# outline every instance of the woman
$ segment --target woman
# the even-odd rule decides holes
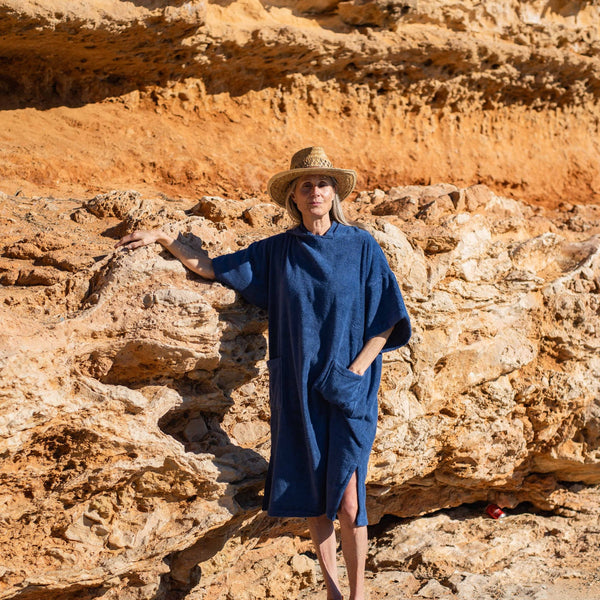
[[[336,544],[333,520],[339,518],[343,552],[351,589],[350,600],[364,600],[364,572],[367,548],[366,471],[377,423],[377,397],[382,365],[381,352],[401,347],[410,339],[410,324],[398,285],[377,242],[369,233],[346,222],[340,203],[352,192],[356,181],[355,171],[334,168],[321,147],[310,147],[293,155],[290,168],[271,177],[267,187],[272,200],[286,208],[298,226],[285,232],[254,243],[246,249],[212,259],[195,253],[161,231],[135,232],[121,239],[117,246],[135,248],[157,241],[193,271],[206,278],[217,280],[239,291],[247,301],[269,310],[269,361],[272,446],[263,507],[272,517],[306,517],[324,576],[329,600],[341,600],[336,568]]]

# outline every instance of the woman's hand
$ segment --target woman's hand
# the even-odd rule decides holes
[[[164,232],[160,230],[147,231],[145,230],[138,230],[121,238],[116,244],[115,248],[123,247],[122,248],[131,250],[157,242],[168,246],[173,240]]]
[[[357,366],[353,363],[348,368],[348,370],[360,376],[363,376],[365,372],[362,368]]]
[[[159,243],[173,255],[181,261],[184,266],[203,277],[210,280],[215,278],[211,260],[206,252],[195,250],[173,238],[161,230],[154,230],[150,231],[140,230],[132,233],[120,239],[115,246],[115,248],[122,248],[131,250],[157,242]]]

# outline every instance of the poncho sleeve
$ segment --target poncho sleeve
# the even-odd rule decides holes
[[[372,238],[370,245],[371,260],[366,282],[365,309],[365,320],[366,324],[365,335],[365,341],[394,327],[382,351],[388,351],[396,349],[406,344],[411,336],[411,327],[409,317],[396,279],[379,244]]]
[[[248,302],[264,309],[268,309],[269,259],[268,238],[253,243],[245,249],[229,254],[222,255],[213,259],[212,264],[216,280],[238,291]]]

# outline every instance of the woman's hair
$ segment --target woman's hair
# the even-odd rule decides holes
[[[349,221],[345,216],[341,205],[341,201],[337,192],[337,182],[334,177],[326,176],[322,177],[331,184],[335,191],[332,206],[330,210],[330,218],[332,221],[336,221],[344,225],[357,225],[354,223]],[[296,224],[302,224],[302,216],[293,199],[293,196],[298,178],[295,178],[288,186],[285,196],[285,207],[288,214]]]

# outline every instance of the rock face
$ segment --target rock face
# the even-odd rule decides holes
[[[380,399],[380,421],[368,481],[368,511],[373,524],[369,577],[376,597],[398,598],[397,590],[419,598],[542,598],[542,577],[558,579],[556,594],[578,597],[565,578],[583,579],[597,565],[598,490],[600,433],[600,239],[599,180],[600,7],[596,1],[535,0],[495,2],[412,0],[136,0],[132,1],[0,0],[0,170],[4,194],[0,193],[0,545],[0,599],[245,600],[315,596],[322,585],[303,522],[267,519],[258,509],[269,451],[266,316],[223,286],[202,281],[156,247],[114,253],[114,240],[137,228],[164,227],[210,255],[231,251],[289,226],[279,209],[264,202],[267,177],[284,168],[293,150],[322,144],[336,165],[358,169],[360,194],[348,200],[348,213],[363,222],[381,244],[400,281],[414,324],[414,338],[406,348],[386,355]],[[488,501],[515,508],[504,536],[479,516]],[[532,572],[539,574],[535,594],[526,584]],[[526,511],[554,511],[551,522]]]
[[[261,193],[268,177],[298,148],[319,143],[326,147],[337,163],[359,168],[362,188],[448,180],[466,186],[482,182],[497,190],[513,189],[521,198],[556,205],[567,193],[572,201],[586,203],[600,195],[598,125],[600,81],[600,8],[597,3],[537,0],[492,2],[415,0],[375,1],[212,1],[106,0],[99,2],[4,0],[0,1],[0,109],[0,142],[4,181],[33,195],[54,190],[80,194],[133,185],[185,197],[223,192],[230,196]]]
[[[129,192],[115,192],[84,201],[3,196],[0,200],[2,238],[0,278],[2,410],[1,429],[2,555],[15,557],[0,565],[0,598],[80,599],[97,597],[125,599],[287,597],[319,586],[319,576],[308,550],[303,522],[270,520],[258,511],[269,450],[265,315],[219,284],[203,282],[155,246],[128,252],[113,252],[114,237],[137,223],[159,224],[214,257],[288,226],[279,209],[250,199],[240,203],[213,198],[168,204]],[[368,512],[374,525],[386,515],[407,518],[469,503],[494,502],[511,508],[526,503],[540,510],[579,511],[582,505],[571,483],[600,484],[599,437],[600,209],[572,204],[556,214],[496,195],[484,186],[406,186],[360,194],[347,211],[366,225],[380,243],[400,281],[416,331],[408,347],[386,354],[380,400],[380,421],[368,478]],[[408,574],[423,549],[385,550],[393,536],[411,536],[403,529],[381,529],[370,566],[382,590],[399,577],[405,590],[436,598],[441,586],[465,594],[478,579],[453,579],[436,557],[421,558],[422,570]],[[483,554],[479,565],[452,556],[474,575],[501,556]],[[286,559],[273,577],[273,549]]]

